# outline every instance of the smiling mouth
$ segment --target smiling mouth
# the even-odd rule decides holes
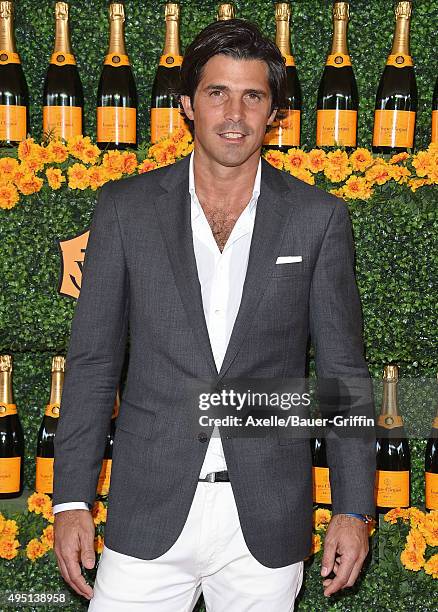
[[[218,135],[222,138],[231,141],[239,141],[243,140],[246,135],[240,132],[225,132],[223,133],[219,133]]]

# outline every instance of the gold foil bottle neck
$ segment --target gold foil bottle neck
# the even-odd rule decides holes
[[[396,19],[402,18],[406,19],[410,19],[411,18],[412,10],[412,5],[410,1],[400,1],[402,2],[398,2],[395,8],[395,15]]]
[[[168,20],[174,20],[178,21],[180,17],[180,8],[179,4],[175,3],[166,3],[165,8],[165,19]]]
[[[121,3],[115,3],[115,2],[110,4],[109,9],[109,14],[110,20],[115,21],[120,21],[124,22],[125,20],[125,16],[124,5]]]
[[[13,16],[13,9],[14,11],[13,2],[11,1],[7,1],[3,0],[1,1],[0,2],[0,18],[3,19],[11,19]]]
[[[383,376],[383,380],[391,382],[397,382],[399,377],[398,372],[398,366],[394,364],[389,364],[384,367]]]
[[[281,3],[276,3],[275,8],[275,17],[276,21],[285,21],[289,22],[291,14],[291,11],[290,6],[288,2],[279,2]]]
[[[344,21],[348,21],[349,19],[349,3],[347,2],[335,2],[333,6],[333,17],[335,20]]]
[[[0,355],[0,371],[4,372],[11,371],[12,371],[12,356],[7,354],[2,354],[4,355]]]
[[[233,19],[235,16],[235,12],[234,5],[231,3],[224,3],[219,6],[217,19],[220,20],[226,20]]]
[[[67,3],[65,2],[56,2],[55,7],[55,16],[56,20],[59,20],[68,21],[69,15],[69,7]]]
[[[59,371],[64,372],[65,370],[65,357],[61,356],[57,355],[59,356],[54,356],[52,360],[52,366],[51,370],[52,372]]]

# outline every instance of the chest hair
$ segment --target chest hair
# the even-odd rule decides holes
[[[224,209],[213,208],[206,205],[202,205],[204,212],[209,224],[216,242],[221,252],[222,252],[235,224],[243,209],[236,211],[232,211]]]

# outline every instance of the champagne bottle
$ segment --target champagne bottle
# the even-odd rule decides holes
[[[13,1],[0,1],[0,146],[15,146],[29,134],[29,97],[28,88],[18,52],[16,48],[13,23]]]
[[[24,447],[24,436],[16,405],[13,398],[12,383],[12,355],[0,355],[0,499],[19,497],[23,491]]]
[[[53,495],[53,472],[54,450],[54,443],[60,410],[61,398],[64,379],[65,363],[65,358],[62,356],[56,356],[52,358],[51,377],[51,389],[49,401],[45,408],[45,412],[40,427],[37,439],[36,460],[36,471],[35,490],[40,493],[44,493],[49,495]]]
[[[117,392],[113,408],[109,431],[107,435],[105,450],[101,470],[98,481],[97,490],[97,499],[103,500],[107,498],[109,492],[112,461],[112,449],[114,441],[114,437],[116,428],[116,420],[119,413],[120,402],[119,389]]]
[[[385,365],[383,376],[383,398],[381,411],[377,421],[376,440],[376,473],[375,490],[377,511],[383,513],[395,507],[408,507],[410,503],[410,451],[408,441],[405,435],[402,417],[399,412],[397,402],[398,367],[394,365]]]
[[[160,58],[152,89],[151,102],[151,142],[155,143],[162,138],[167,137],[174,131],[186,126],[184,119],[180,111],[180,106],[177,96],[179,89],[179,73],[183,58],[180,53],[179,38],[179,28],[180,8],[177,3],[165,3],[165,40],[163,52]]]
[[[325,438],[316,437],[311,439],[312,461],[313,491],[313,502],[320,507],[331,508],[331,492],[329,476],[329,468],[327,463]]]
[[[300,147],[300,132],[301,110],[302,101],[301,98],[301,90],[296,68],[290,45],[290,22],[291,10],[288,2],[276,3],[275,11],[276,25],[276,43],[284,59],[286,67],[287,79],[285,96],[287,103],[286,109],[281,109],[284,118],[274,121],[272,125],[266,133],[263,144],[266,147],[285,152],[291,147]]]
[[[438,143],[438,77],[435,84],[432,105],[432,126],[431,143]]]
[[[235,17],[235,8],[233,4],[234,3],[221,3],[218,8],[217,16],[217,20],[225,20],[234,19]]]
[[[74,56],[71,47],[69,28],[69,8],[67,2],[55,2],[55,42],[44,84],[43,97],[43,135],[51,135],[55,138],[61,138],[66,140],[71,137],[82,134],[83,114],[83,108],[84,102],[82,85]]]
[[[333,5],[333,36],[331,50],[328,56],[318,90],[317,103],[317,114],[316,143],[318,147],[344,147],[348,150],[355,148],[357,143],[357,120],[359,101],[358,90],[347,45],[347,31],[349,19],[349,3],[335,1]]]
[[[395,11],[396,21],[393,45],[380,81],[376,97],[373,137],[373,153],[392,153],[401,152],[414,147],[415,128],[417,105],[417,88],[413,63],[409,47],[409,34],[412,5],[410,1],[402,1],[397,3]]]
[[[433,423],[429,438],[427,442],[425,454],[425,505],[428,510],[438,510],[438,408]]]
[[[125,12],[123,3],[113,1],[109,6],[110,34],[108,53],[105,57],[104,64],[99,81],[97,99],[97,144],[100,149],[111,148],[116,149],[137,148],[137,116],[138,100],[136,86],[128,55],[125,48],[124,31]]]

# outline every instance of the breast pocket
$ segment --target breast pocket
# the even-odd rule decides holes
[[[276,263],[274,264],[272,272],[272,278],[280,278],[298,276],[302,275],[304,270],[303,261],[292,261],[294,262]]]

